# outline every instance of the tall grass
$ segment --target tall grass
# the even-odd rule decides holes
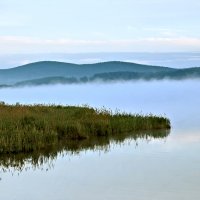
[[[170,121],[164,117],[149,115],[145,116],[141,115],[135,115],[124,113],[113,113],[105,109],[96,109],[88,107],[63,106],[57,105],[22,105],[18,104],[14,105],[7,105],[1,102],[0,107],[0,154],[5,154],[25,152],[35,152],[56,147],[63,141],[67,142],[84,140],[88,141],[92,138],[110,137],[116,135],[127,133],[138,137],[138,131],[158,130],[165,129],[170,129]]]

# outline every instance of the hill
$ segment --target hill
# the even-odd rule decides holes
[[[88,78],[100,73],[120,72],[124,71],[137,72],[151,72],[168,71],[173,69],[154,66],[140,65],[140,64],[121,62],[109,62],[93,64],[86,64],[80,65],[76,64],[66,63],[50,61],[44,61],[40,62],[32,63],[29,64],[9,69],[0,69],[0,84],[14,84],[18,82],[36,79],[51,77],[63,77],[68,78],[73,77],[75,78],[88,77]]]
[[[118,61],[100,63],[92,64],[85,64],[81,65],[69,63],[56,62],[52,61],[45,61],[41,62],[32,63],[14,68],[8,69],[0,69],[0,88],[5,87],[21,86],[30,85],[54,84],[59,83],[63,84],[78,83],[82,83],[98,81],[116,81],[139,80],[139,79],[146,80],[153,80],[172,79],[176,80],[194,78],[200,78],[200,68],[197,67],[195,68],[177,69],[165,67],[144,65],[134,63],[122,62],[116,62]]]

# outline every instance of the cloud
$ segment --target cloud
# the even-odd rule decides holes
[[[144,28],[144,32],[145,31],[149,33],[154,33],[154,34],[156,33],[162,37],[171,37],[169,38],[173,37],[175,38],[179,36],[180,35],[185,35],[186,31],[187,30],[181,29],[175,29],[164,27],[153,27],[151,28]]]
[[[119,52],[126,51],[149,52],[168,52],[181,51],[179,52],[186,51],[200,51],[200,38],[192,38],[182,37],[178,38],[162,37],[156,37],[136,39],[124,40],[85,40],[63,39],[44,39],[28,37],[10,36],[0,36],[0,53],[24,53],[59,52],[93,52],[108,51]]]

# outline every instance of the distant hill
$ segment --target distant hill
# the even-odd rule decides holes
[[[29,64],[14,68],[8,69],[0,69],[0,84],[14,84],[18,82],[49,77],[63,77],[68,78],[73,77],[77,78],[84,77],[90,77],[100,73],[119,72],[125,71],[136,72],[155,72],[172,70],[169,68],[165,68],[154,66],[139,65],[139,64],[120,62],[109,62],[93,64],[86,64],[82,65],[67,63],[48,61],[44,61],[42,62],[38,62]]]
[[[41,62],[32,63],[14,68],[8,69],[0,69],[0,88],[5,87],[17,86],[32,85],[52,84],[61,83],[65,84],[74,83],[82,83],[98,81],[117,81],[136,80],[140,79],[147,80],[158,79],[156,80],[167,79],[177,79],[200,78],[200,68],[177,69],[165,67],[144,65],[133,63],[113,61],[114,62],[108,62],[92,64],[85,64],[81,65],[69,63],[56,62],[52,61],[45,61]]]

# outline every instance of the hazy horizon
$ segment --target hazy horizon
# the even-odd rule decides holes
[[[3,54],[5,55],[0,54],[0,69],[11,68],[35,62],[42,61],[55,61],[71,63],[80,64],[90,64],[102,62],[113,61],[119,61],[135,63],[149,65],[162,66],[166,67],[179,68],[200,67],[199,62],[200,64],[200,52],[184,52],[168,53],[170,52],[162,53],[149,53],[145,52],[141,53],[137,52],[101,52],[95,53],[90,52],[88,53],[56,53],[26,54]]]

